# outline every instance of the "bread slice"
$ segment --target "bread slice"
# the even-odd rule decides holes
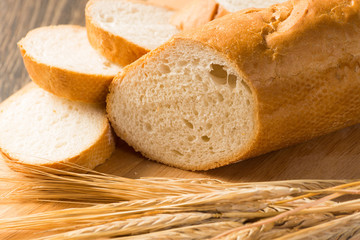
[[[87,102],[104,102],[108,91],[108,87],[115,74],[121,70],[121,67],[110,62],[91,47],[87,39],[86,30],[84,27],[69,25],[61,25],[57,26],[42,27],[31,31],[18,43],[25,65],[30,76],[34,82],[47,91],[61,97]]]
[[[42,89],[31,83],[3,102],[0,106],[0,151],[5,155],[8,160],[15,161],[24,164],[40,165],[58,168],[64,168],[64,163],[74,163],[88,168],[92,168],[104,162],[111,155],[115,148],[114,137],[104,111],[103,106],[86,103],[72,101],[52,95]]]
[[[231,14],[213,21],[196,30],[184,32],[124,69],[113,81],[107,101],[107,109],[110,120],[117,134],[146,157],[173,166],[190,170],[206,170],[256,156],[360,122],[360,13],[360,0],[335,0],[321,1],[294,0],[265,9],[252,9]]]
[[[270,5],[281,3],[286,1],[284,0],[241,0],[243,1],[235,0],[216,0],[216,2],[220,4],[222,8],[223,8],[229,12],[236,12],[244,9],[251,8],[266,8],[272,6]]]
[[[87,4],[85,13],[86,17],[86,24],[89,40],[92,46],[96,49],[103,55],[112,61],[122,65],[126,65],[134,61],[146,53],[160,45],[171,38],[178,30],[170,23],[170,19],[174,12],[169,9],[149,4],[140,1],[122,0],[90,0]]]

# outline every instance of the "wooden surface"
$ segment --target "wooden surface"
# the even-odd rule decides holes
[[[264,181],[286,179],[305,179],[309,178],[322,179],[349,179],[360,178],[360,124],[304,143],[235,164],[206,172],[188,172],[172,168],[144,159],[124,143],[120,141],[118,149],[110,160],[97,168],[97,170],[132,178],[145,176],[196,177],[208,177],[231,181]],[[84,25],[84,7],[87,0],[0,0],[0,99],[3,100],[30,80],[23,65],[21,57],[16,44],[28,31],[36,27],[54,24],[75,24]],[[31,204],[27,205],[0,205],[0,217],[2,218],[49,210],[63,207],[53,204]],[[0,239],[28,239],[39,235],[35,232],[11,232],[2,230],[0,225]]]

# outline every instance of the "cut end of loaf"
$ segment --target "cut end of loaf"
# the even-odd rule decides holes
[[[189,170],[205,170],[225,165],[238,160],[244,153],[254,135],[254,102],[251,89],[242,78],[239,73],[227,59],[214,50],[198,44],[190,43],[186,41],[174,41],[161,51],[157,51],[145,58],[143,62],[125,71],[124,76],[114,81],[108,100],[108,113],[113,126],[117,134],[145,156],[157,161],[173,166]]]

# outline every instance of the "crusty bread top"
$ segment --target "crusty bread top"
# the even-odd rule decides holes
[[[32,83],[27,86],[3,102],[0,106],[0,150],[10,158],[26,164],[45,165],[53,166],[62,162],[71,162],[80,164],[92,168],[101,163],[108,157],[114,149],[113,139],[109,125],[103,106],[71,101],[55,96],[43,90]]]
[[[146,2],[126,0],[90,0],[87,5],[86,10],[86,17],[91,19],[92,23],[95,24],[102,29],[116,36],[119,36],[131,42],[148,50],[154,49],[172,37],[178,31],[175,26],[171,25],[169,21],[173,13],[170,9],[168,9],[150,4],[146,4]]]
[[[109,61],[92,48],[88,41],[87,36],[86,29],[83,27],[72,25],[59,25],[57,26],[50,26],[37,28],[31,31],[18,43],[21,49],[24,49],[27,55],[34,59],[37,62],[63,69],[79,73],[109,76],[113,76],[122,69],[121,67]]]

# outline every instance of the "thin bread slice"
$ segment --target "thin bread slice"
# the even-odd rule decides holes
[[[87,37],[86,28],[72,25],[60,25],[37,28],[31,31],[18,43],[26,68],[32,80],[42,88],[58,96],[73,100],[88,102],[104,102],[108,89],[110,83],[113,78],[121,69],[121,67],[109,61],[92,48],[88,41]]]
[[[107,111],[115,133],[148,158],[173,166],[189,170],[205,170],[218,167],[265,153],[355,124],[360,121],[360,0],[293,0],[264,9],[252,9],[231,14],[213,21],[196,30],[181,33],[168,42],[127,67],[112,82],[107,100]]]
[[[87,4],[85,12],[86,18],[86,24],[89,40],[92,46],[96,49],[103,55],[112,61],[125,66],[134,61],[146,53],[160,45],[171,38],[178,30],[170,23],[170,19],[174,12],[169,9],[138,1],[124,0],[90,0]]]
[[[216,0],[217,4],[218,2],[222,8],[229,12],[236,12],[244,9],[251,8],[267,8],[274,4],[285,2],[285,0],[241,0],[243,1],[235,0]]]
[[[72,101],[52,95],[32,83],[31,83],[4,101],[0,106],[0,150],[6,157],[10,161],[15,161],[23,164],[40,165],[57,168],[68,168],[62,164],[74,163],[91,169],[105,161],[111,155],[115,148],[114,139],[109,122],[108,122],[103,106],[87,103]]]

